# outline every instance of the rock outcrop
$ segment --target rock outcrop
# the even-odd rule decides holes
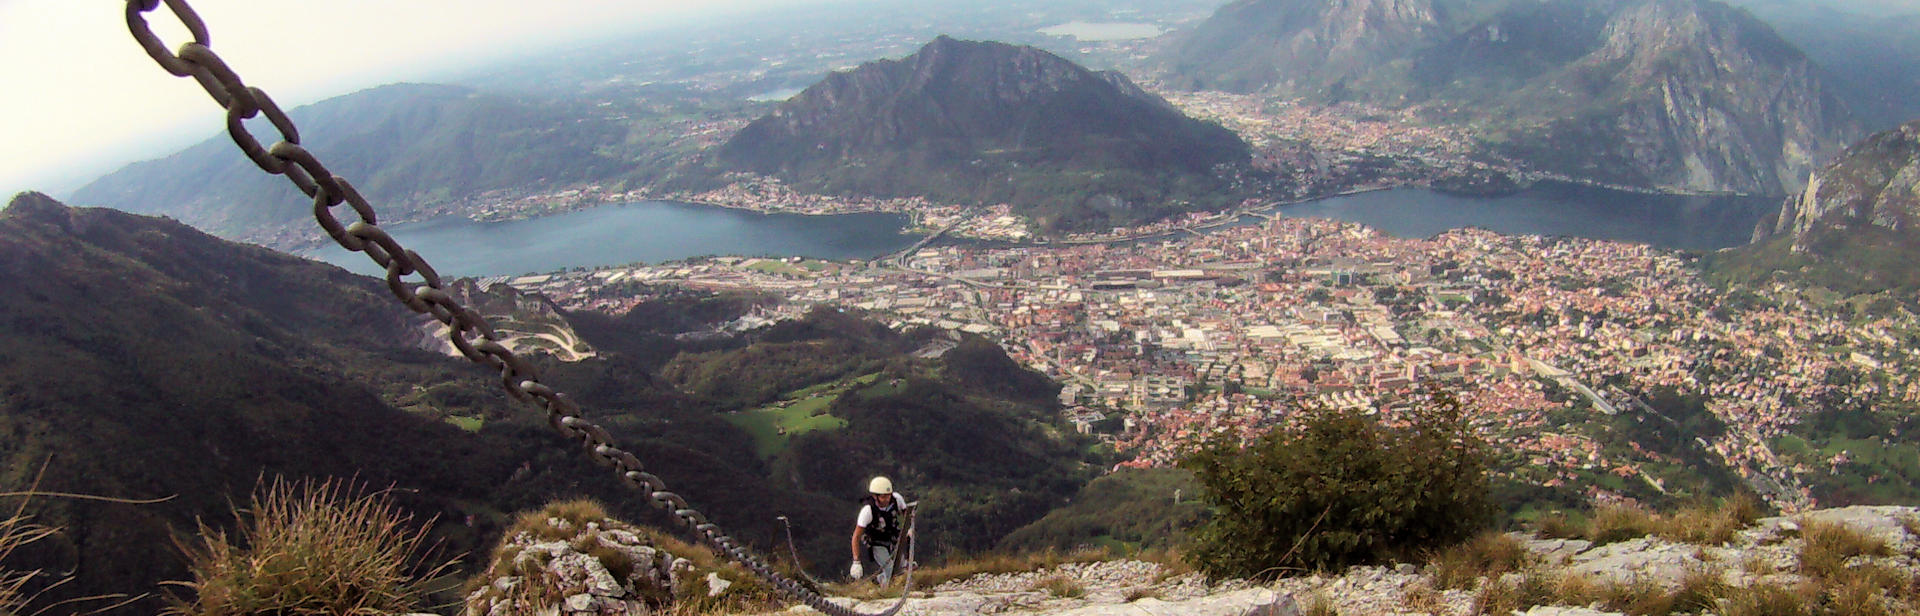
[[[1787,200],[1776,217],[1763,219],[1754,230],[1753,244],[1714,258],[1714,269],[1738,279],[1757,282],[1781,278],[1850,295],[1867,295],[1893,292],[1887,300],[1899,300],[1920,287],[1920,270],[1911,266],[1920,256],[1920,237],[1913,226],[1920,215],[1920,121],[1874,135],[1848,149],[1840,158],[1812,176],[1805,190]]]
[[[1815,248],[1825,234],[1842,233],[1851,228],[1872,227],[1898,233],[1909,233],[1914,220],[1920,219],[1920,120],[1877,134],[1847,149],[1841,157],[1814,174],[1803,192],[1786,203],[1771,228],[1764,225],[1756,231],[1756,241],[1775,236],[1793,237],[1793,250],[1803,252]]]
[[[649,613],[672,602],[681,577],[693,571],[691,563],[658,548],[629,526],[608,520],[577,521],[555,516],[535,526],[536,530],[523,530],[505,538],[488,570],[479,578],[485,582],[469,594],[464,612],[465,616],[508,616],[545,613],[573,616],[630,616]]]
[[[1519,583],[1519,578],[1551,576],[1580,579],[1591,585],[1614,584],[1640,592],[1672,591],[1704,571],[1723,588],[1739,589],[1763,585],[1791,589],[1808,579],[1806,536],[1815,525],[1841,526],[1885,548],[1842,560],[1846,568],[1881,567],[1911,577],[1920,571],[1920,509],[1904,507],[1849,507],[1760,520],[1720,545],[1699,545],[1646,537],[1596,546],[1584,540],[1543,539],[1517,534],[1535,564],[1527,571],[1473,581],[1467,588],[1439,589],[1434,568],[1409,565],[1353,568],[1339,574],[1285,578],[1265,586],[1230,580],[1211,585],[1197,574],[1177,574],[1155,563],[1128,561],[1069,564],[1037,572],[985,575],[945,584],[908,600],[909,613],[933,616],[988,614],[1028,614],[1038,616],[1141,616],[1211,614],[1226,616],[1299,614],[1320,606],[1340,614],[1428,614],[1462,616],[1473,613],[1487,585]],[[1515,607],[1515,613],[1537,616],[1619,616],[1589,599],[1548,595]],[[890,601],[876,600],[857,604],[858,609],[871,612],[892,606]],[[788,613],[811,613],[803,607]]]

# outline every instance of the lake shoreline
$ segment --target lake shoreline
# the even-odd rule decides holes
[[[1201,213],[1119,233],[1040,241],[1021,241],[950,233],[923,244],[936,231],[993,215],[978,208],[941,207],[939,214],[895,207],[852,208],[837,199],[831,212],[762,207],[744,200],[702,201],[674,198],[608,202],[551,215],[485,221],[454,215],[388,225],[388,230],[451,275],[493,276],[715,256],[804,257],[846,261],[873,260],[919,246],[970,245],[1038,248],[1151,243],[1288,217],[1318,217],[1355,222],[1397,237],[1423,238],[1455,228],[1478,227],[1509,235],[1567,236],[1646,244],[1668,249],[1705,251],[1745,244],[1758,220],[1779,205],[1772,197],[1712,197],[1631,193],[1584,185],[1543,182],[1504,196],[1459,195],[1427,188],[1376,186],[1351,189],[1335,194],[1277,202],[1261,202],[1214,215]],[[330,244],[295,252],[376,276],[370,263]]]

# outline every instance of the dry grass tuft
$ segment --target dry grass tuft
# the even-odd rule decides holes
[[[14,552],[28,545],[57,533],[56,529],[32,523],[31,517],[25,514],[26,501],[23,499],[19,507],[6,517],[0,519],[0,563],[4,563]],[[26,592],[26,585],[39,574],[34,571],[16,571],[0,568],[0,615],[10,615],[23,612],[33,597]]]
[[[1555,600],[1554,578],[1536,570],[1530,569],[1512,574],[1487,578],[1475,595],[1469,613],[1476,616],[1503,616],[1519,611],[1526,611],[1536,606],[1552,604]]]
[[[1648,579],[1641,579],[1633,582],[1600,584],[1599,589],[1600,596],[1596,602],[1601,604],[1605,610],[1619,612],[1635,616],[1664,616],[1673,613],[1675,604],[1674,596],[1658,583]]]
[[[1139,551],[1127,556],[1134,560],[1153,563],[1158,565],[1162,568],[1155,581],[1160,581],[1193,573],[1197,570],[1181,551],[1175,548],[1165,547],[1158,547]]]
[[[1885,540],[1842,524],[1806,520],[1801,523],[1802,542],[1799,553],[1799,568],[1801,573],[1819,582],[1832,586],[1847,578],[1859,576],[1861,572],[1850,572],[1847,564],[1850,559],[1861,556],[1883,557],[1891,555],[1891,548]]]
[[[1162,597],[1162,592],[1159,588],[1151,586],[1142,586],[1130,588],[1123,594],[1123,602],[1130,603],[1145,599],[1152,598],[1157,599]]]
[[[221,531],[201,525],[201,546],[184,546],[194,580],[180,584],[196,591],[195,599],[170,607],[165,613],[183,616],[235,616],[259,614],[310,615],[346,615],[417,612],[423,592],[414,575],[423,545],[424,529],[411,528],[411,516],[399,512],[384,492],[362,493],[359,487],[342,481],[290,482],[276,480],[255,496],[253,506],[236,514],[240,519],[237,542]],[[445,564],[416,578],[433,578]]]
[[[1672,541],[1705,545],[1721,545],[1732,541],[1738,532],[1752,526],[1759,517],[1760,510],[1751,497],[1739,496],[1715,505],[1698,505],[1687,507],[1658,519],[1656,535]]]
[[[1756,584],[1746,587],[1729,589],[1720,599],[1716,613],[1720,616],[1814,616],[1817,599],[1817,592],[1809,588],[1797,589],[1770,584]]]
[[[1063,575],[1053,575],[1036,582],[1032,588],[1034,590],[1043,591],[1056,598],[1080,598],[1086,595],[1087,590],[1084,584],[1070,577]]]
[[[1302,616],[1339,616],[1338,606],[1333,599],[1323,592],[1317,592],[1311,596],[1303,607]]]
[[[1650,512],[1640,507],[1625,505],[1606,505],[1596,510],[1591,519],[1587,539],[1597,546],[1639,538],[1654,534],[1660,528],[1656,517]]]
[[[1657,536],[1671,541],[1704,545],[1721,545],[1733,540],[1738,532],[1752,526],[1762,514],[1761,506],[1753,497],[1740,495],[1716,503],[1694,505],[1666,514],[1659,514],[1633,505],[1608,505],[1600,507],[1584,518],[1560,512],[1554,512],[1540,516],[1534,523],[1535,531],[1542,537],[1567,539],[1580,538],[1601,545],[1648,536]]]
[[[1403,591],[1401,598],[1402,611],[1406,612],[1428,614],[1441,614],[1450,612],[1441,593],[1432,586],[1423,582],[1417,582],[1406,587]]]
[[[1827,612],[1839,616],[1891,616],[1898,613],[1911,613],[1911,607],[1900,612],[1896,612],[1882,582],[1870,576],[1851,576],[1832,580],[1825,590],[1825,607]]]
[[[1587,605],[1603,601],[1606,593],[1605,583],[1588,576],[1568,575],[1555,576],[1551,584],[1551,593],[1557,604],[1572,605]]]
[[[1471,589],[1481,578],[1498,578],[1501,574],[1519,572],[1528,567],[1535,560],[1522,541],[1505,533],[1489,531],[1438,553],[1428,560],[1435,587],[1442,589]]]
[[[1731,587],[1725,582],[1720,570],[1706,567],[1691,568],[1682,576],[1679,586],[1669,592],[1673,611],[1689,613],[1698,613],[1712,611],[1716,608],[1718,598],[1727,595]]]
[[[1534,527],[1536,534],[1544,538],[1553,539],[1586,539],[1591,533],[1591,521],[1585,517],[1558,511],[1554,511],[1542,515],[1535,520]]]
[[[950,561],[937,567],[922,567],[915,572],[915,584],[930,587],[951,581],[965,579],[984,574],[999,574],[1036,571],[1069,563],[1084,563],[1108,560],[1113,556],[1109,551],[1098,549],[1083,549],[1069,552],[1050,550],[1021,554],[993,554]]]

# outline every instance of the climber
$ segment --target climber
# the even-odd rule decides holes
[[[884,476],[873,478],[869,484],[869,495],[863,498],[852,537],[853,564],[850,569],[850,576],[857,580],[864,576],[863,555],[871,558],[876,567],[876,582],[884,586],[889,582],[893,573],[895,548],[902,534],[902,515],[910,506],[901,495],[894,492],[890,480]]]

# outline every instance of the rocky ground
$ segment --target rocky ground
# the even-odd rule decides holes
[[[1242,581],[1209,583],[1196,573],[1171,574],[1159,564],[1133,560],[1064,565],[1036,572],[976,576],[914,593],[901,613],[919,616],[994,614],[1049,616],[1116,616],[1205,615],[1236,616],[1299,614],[1387,615],[1420,614],[1463,616],[1475,612],[1477,591],[1470,589],[1436,590],[1433,568],[1406,564],[1384,567],[1357,567],[1340,574],[1295,577],[1258,585]],[[1920,510],[1898,507],[1850,507],[1786,517],[1763,518],[1720,545],[1702,545],[1645,537],[1596,546],[1586,541],[1517,536],[1533,555],[1537,571],[1602,583],[1651,584],[1672,589],[1687,576],[1709,571],[1731,588],[1767,584],[1790,586],[1801,581],[1801,529],[1815,523],[1838,523],[1885,542],[1885,554],[1850,557],[1846,567],[1882,566],[1911,576],[1920,569],[1915,553],[1920,547]],[[1608,616],[1599,603],[1557,606],[1552,602],[1515,612],[1532,616]],[[854,602],[862,612],[877,613],[893,605],[892,599]],[[798,606],[787,613],[813,613]],[[1507,583],[1521,574],[1507,574]],[[1473,588],[1489,583],[1482,579]]]

